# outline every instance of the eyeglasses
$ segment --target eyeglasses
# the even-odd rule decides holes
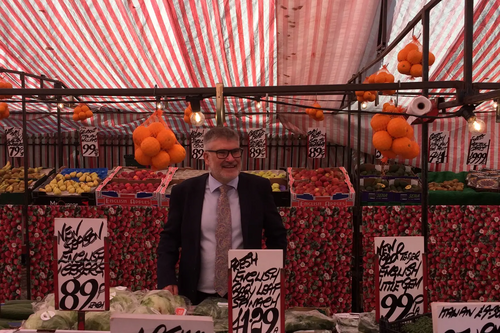
[[[204,150],[207,152],[212,152],[216,153],[217,158],[222,159],[224,159],[228,157],[229,153],[231,153],[232,157],[235,158],[240,158],[242,155],[243,149],[241,148],[234,148],[236,149],[228,150],[223,149],[221,150]]]

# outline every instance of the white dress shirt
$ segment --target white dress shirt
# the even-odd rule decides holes
[[[198,285],[198,291],[211,294],[215,293],[214,282],[216,251],[216,244],[215,235],[217,223],[217,208],[220,192],[218,189],[222,184],[210,175],[209,175],[206,186],[202,211],[201,226],[201,240],[200,244],[201,250],[201,258],[200,277]],[[239,249],[243,248],[243,240],[241,222],[241,216],[238,191],[237,192],[238,181],[238,177],[227,184],[232,187],[228,192],[228,196],[231,212],[232,234],[232,249]]]

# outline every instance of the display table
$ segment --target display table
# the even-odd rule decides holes
[[[500,224],[500,206],[429,206],[429,293],[431,301],[465,301],[473,299],[493,301],[500,301],[500,248],[498,231]],[[167,217],[169,208],[105,206],[96,207],[30,206],[28,211],[31,264],[30,277],[32,298],[40,298],[53,290],[52,251],[53,219],[57,217],[107,218],[110,241],[110,260],[112,285],[124,285],[134,289],[156,289],[156,250],[163,224]],[[279,210],[288,231],[288,247],[286,267],[287,280],[285,297],[287,306],[305,306],[330,307],[334,313],[351,312],[352,215],[351,208],[280,208]],[[363,292],[364,310],[369,311],[374,310],[373,236],[421,235],[421,206],[363,206]],[[0,257],[1,280],[0,291],[0,300],[20,298],[20,287],[22,275],[21,254],[22,206],[0,206],[1,221],[0,236],[3,241]]]

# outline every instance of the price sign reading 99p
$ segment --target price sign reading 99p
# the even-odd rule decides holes
[[[80,138],[82,150],[82,155],[85,157],[99,157],[98,138],[98,129],[95,127],[80,127]]]
[[[107,219],[57,218],[56,218],[54,229],[55,254],[56,258],[54,275],[56,288],[55,297],[56,309],[84,311],[102,311],[109,308],[109,264],[107,246]]]
[[[418,315],[424,313],[426,308],[423,255],[424,251],[424,238],[419,236],[403,236],[399,237],[375,237],[374,241],[375,245],[375,251],[378,260],[376,269],[375,280],[377,305],[376,312],[376,318],[384,317],[390,322]]]

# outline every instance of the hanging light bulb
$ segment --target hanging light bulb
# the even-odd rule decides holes
[[[260,98],[261,97],[257,96],[255,101],[255,105],[257,109],[261,109],[262,107],[261,100],[260,102]]]
[[[496,100],[492,100],[491,103],[492,107],[496,109],[498,108],[498,101]]]
[[[486,125],[484,121],[480,119],[479,119],[475,116],[474,116],[468,119],[468,128],[470,133],[475,134],[479,134],[484,133],[486,129]]]
[[[161,110],[163,109],[163,102],[159,101],[161,102],[157,102],[156,105],[156,109]]]
[[[368,105],[369,104],[365,101],[363,101],[360,106],[362,107],[360,108],[364,110],[367,109]]]
[[[203,125],[205,121],[205,117],[203,113],[200,111],[195,112],[193,111],[190,117],[191,124],[194,126],[199,127]]]
[[[58,102],[58,107],[61,109],[65,108],[64,107],[64,103],[60,102],[59,104]]]
[[[486,126],[484,121],[480,119],[477,118],[473,111],[475,110],[474,106],[466,105],[464,105],[460,110],[461,114],[466,120],[468,124],[468,129],[470,133],[475,134],[480,134],[485,132],[486,130]]]

